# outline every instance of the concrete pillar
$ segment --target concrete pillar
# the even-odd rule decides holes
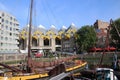
[[[42,46],[43,48],[44,44],[44,39],[42,38],[40,38],[39,43],[39,47],[41,47]]]
[[[28,49],[28,39],[26,37],[25,41],[25,45],[23,45],[27,48],[25,49]]]
[[[41,46],[40,45],[40,38],[38,38],[37,41],[37,47]]]
[[[53,38],[50,40],[52,41],[51,45],[52,43],[51,47],[52,51],[55,51],[55,39]]]

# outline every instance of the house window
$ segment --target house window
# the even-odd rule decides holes
[[[57,38],[55,40],[55,44],[57,45],[61,45],[61,40]]]
[[[3,40],[3,37],[1,37],[1,40]]]
[[[44,46],[49,46],[49,41],[50,40],[46,39],[44,41]]]
[[[12,25],[12,22],[10,22],[10,25]]]
[[[8,26],[6,26],[6,30],[8,30]]]
[[[12,17],[9,18],[12,20]]]
[[[1,28],[1,29],[5,27],[4,26],[2,23]]]
[[[3,46],[3,43],[1,43],[1,46]]]
[[[10,36],[12,36],[12,33],[10,33]]]
[[[6,20],[6,24],[8,24],[8,20]]]
[[[6,36],[5,38],[6,42],[8,39]]]
[[[10,27],[10,31],[12,31],[12,27]]]
[[[1,34],[3,34],[3,32],[5,31],[1,30]]]
[[[2,16],[4,16],[4,13],[2,13]]]
[[[2,22],[4,22],[4,19],[2,19]]]

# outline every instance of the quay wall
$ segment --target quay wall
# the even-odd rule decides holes
[[[27,55],[27,54],[16,53],[12,53],[6,54],[7,53],[3,54],[5,53],[0,53],[0,62],[15,61],[20,60],[25,60],[25,59]]]

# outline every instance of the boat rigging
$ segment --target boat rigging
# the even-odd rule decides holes
[[[52,61],[34,61],[36,60],[32,59],[31,54],[31,34],[32,20],[32,16],[34,0],[31,0],[30,7],[30,14],[29,18],[30,17],[29,25],[28,29],[29,28],[28,46],[28,54],[26,63],[28,63],[23,66],[27,68],[25,70],[11,67],[7,65],[5,65],[1,63],[0,62],[0,66],[2,66],[6,68],[12,70],[10,71],[6,71],[2,73],[0,73],[0,80],[4,80],[6,78],[8,80],[27,80],[34,79],[47,78],[52,77],[56,75],[58,75],[63,72],[66,73],[76,72],[76,70],[83,68],[86,66],[87,62],[80,60],[74,60],[79,56],[74,55],[70,55],[63,58],[60,58],[56,60],[56,59]],[[54,73],[51,72],[53,71]]]

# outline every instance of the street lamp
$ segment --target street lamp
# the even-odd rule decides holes
[[[52,46],[52,34],[50,34],[50,46]]]
[[[71,43],[70,41],[71,45],[72,46],[70,46],[73,52],[74,51],[73,47],[74,49],[73,43],[74,45],[73,40],[73,34],[74,36],[73,32],[70,33],[70,37],[71,41],[70,39]]]
[[[62,50],[61,54],[63,54],[63,42],[64,34],[62,34],[61,37],[62,37],[61,42],[62,47],[61,45],[61,52]]]
[[[70,35],[71,35],[71,43],[72,45],[71,46],[74,53],[75,55],[76,53],[76,43],[74,43],[74,39],[75,41],[74,37],[74,33],[72,31]]]
[[[38,39],[37,41],[37,45],[39,48],[39,42],[40,34],[37,34]]]

